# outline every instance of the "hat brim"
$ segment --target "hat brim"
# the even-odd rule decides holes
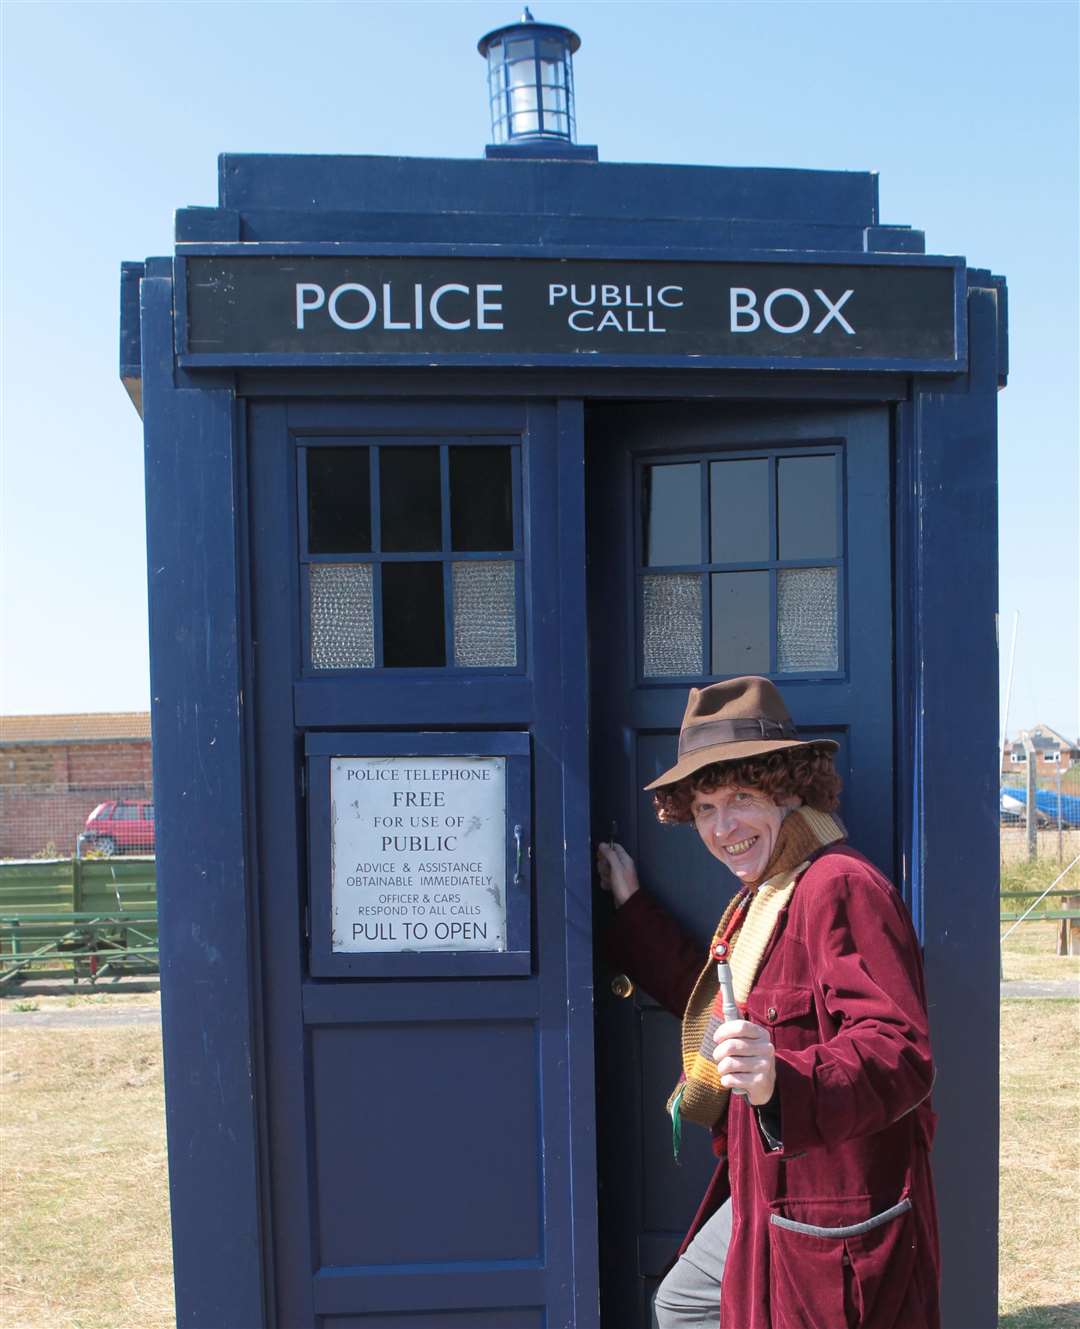
[[[647,791],[677,783],[706,766],[732,763],[781,750],[790,750],[814,747],[833,752],[839,749],[838,743],[830,739],[810,739],[806,740],[780,739],[770,740],[754,739],[740,742],[723,743],[699,749],[680,758],[674,766],[643,788]]]

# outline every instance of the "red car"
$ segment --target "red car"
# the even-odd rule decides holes
[[[149,800],[120,799],[100,803],[90,814],[85,823],[85,829],[80,839],[84,847],[104,856],[110,856],[117,853],[133,853],[154,854],[156,845],[155,836],[154,803]]]

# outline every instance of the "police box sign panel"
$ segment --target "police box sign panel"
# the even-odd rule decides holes
[[[754,357],[857,363],[882,360],[953,365],[958,357],[955,265],[601,261],[576,259],[194,256],[187,258],[187,353],[195,357],[300,355],[468,357],[485,356],[583,358],[600,355],[641,359],[696,357],[706,360]]]
[[[331,948],[333,952],[506,951],[506,758],[457,756],[358,757],[330,760],[331,890]]]

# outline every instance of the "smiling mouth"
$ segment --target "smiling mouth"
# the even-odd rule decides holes
[[[723,846],[724,853],[730,856],[738,856],[745,853],[757,843],[759,838],[758,836],[753,836],[730,845]]]

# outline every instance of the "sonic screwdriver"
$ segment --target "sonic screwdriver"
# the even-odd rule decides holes
[[[734,994],[732,972],[729,964],[723,960],[717,960],[717,974],[721,998],[723,1018],[725,1022],[742,1019]],[[747,1090],[740,1088],[733,1088],[731,1092],[742,1097],[747,1097]]]

